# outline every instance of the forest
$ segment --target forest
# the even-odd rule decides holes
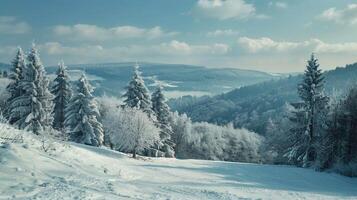
[[[196,98],[188,97],[167,101],[164,92],[165,87],[159,86],[151,93],[146,86],[139,65],[133,66],[133,74],[126,88],[126,92],[121,97],[93,96],[94,89],[84,73],[77,81],[71,81],[66,67],[63,61],[59,64],[54,80],[50,80],[41,61],[37,48],[34,44],[27,55],[19,47],[12,63],[10,72],[1,78],[1,111],[3,121],[19,129],[23,129],[36,134],[98,147],[105,146],[114,150],[132,154],[135,159],[137,155],[153,157],[174,157],[184,159],[200,159],[273,164],[285,164],[325,171],[333,171],[348,176],[357,176],[357,87],[352,84],[349,90],[339,95],[333,95],[332,88],[340,87],[334,79],[341,69],[323,73],[316,58],[313,53],[307,62],[304,74],[245,87],[214,97],[206,97]],[[352,65],[342,70],[355,69]],[[275,88],[272,90],[265,89],[268,87]],[[327,88],[325,82],[329,83]]]

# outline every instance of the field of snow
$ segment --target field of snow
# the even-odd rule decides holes
[[[165,199],[185,199],[189,200],[196,199],[228,200],[245,199],[357,199],[357,179],[345,177],[335,174],[321,173],[311,170],[291,167],[211,161],[195,160],[182,160],[162,158],[145,158],[133,159],[124,154],[103,148],[98,148],[72,143],[54,143],[49,151],[43,152],[41,140],[27,133],[23,142],[19,143],[0,145],[0,199],[113,199]],[[52,143],[46,141],[45,146]]]

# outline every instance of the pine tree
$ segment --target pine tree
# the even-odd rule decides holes
[[[298,163],[305,167],[311,166],[315,162],[317,158],[317,152],[320,140],[324,132],[325,124],[324,120],[325,120],[327,108],[328,98],[323,94],[324,86],[324,79],[323,74],[319,66],[317,59],[312,54],[305,71],[303,81],[298,88],[298,94],[302,101],[299,107],[300,111],[296,113],[296,118],[299,128],[296,132],[297,136],[296,140],[297,140],[292,148],[293,150]]]
[[[321,170],[332,168],[345,175],[350,176],[357,176],[357,105],[357,87],[353,87],[349,92],[346,98],[343,99],[338,102],[333,102],[328,116],[329,120],[327,133],[322,141],[322,147],[320,152],[320,166],[319,166]]]
[[[144,81],[141,76],[141,72],[139,71],[139,67],[137,64],[134,68],[134,73],[132,78],[127,87],[127,92],[122,96],[126,98],[124,101],[125,105],[126,106],[142,110],[143,112],[147,113],[150,118],[154,118],[154,115],[152,110],[151,101],[148,89],[145,85]]]
[[[58,67],[57,74],[57,76],[54,80],[54,84],[52,87],[52,94],[55,96],[54,101],[54,107],[53,114],[54,116],[53,127],[58,130],[63,130],[64,126],[65,114],[65,109],[69,102],[72,94],[69,77],[67,71],[66,67],[63,62],[61,62]]]
[[[174,157],[174,146],[175,146],[171,139],[172,132],[172,128],[170,124],[170,109],[166,102],[165,98],[162,92],[162,88],[158,87],[156,91],[152,94],[152,109],[154,112],[157,118],[158,125],[161,131],[160,132],[160,138],[163,145],[161,149],[165,154],[166,157]]]
[[[354,161],[354,164],[357,164],[357,86],[356,88],[351,89],[347,97],[343,102],[342,109],[342,113],[339,118],[339,122],[342,127],[341,132],[340,130],[342,143],[340,148],[341,156],[340,156],[342,164],[347,164]],[[355,176],[357,175],[357,171],[355,171]]]
[[[9,99],[7,99],[7,106],[5,106],[9,109],[6,109],[4,114],[8,119],[13,118],[8,122],[12,123],[18,119],[11,117],[10,114],[12,112],[9,108],[13,101],[22,94],[22,90],[19,86],[19,82],[23,79],[22,76],[22,72],[25,67],[25,56],[20,46],[17,50],[16,56],[12,62],[12,66],[11,71],[9,77],[11,80],[10,84],[7,87],[7,91],[8,91],[10,95]]]
[[[11,102],[10,109],[10,120],[17,120],[13,123],[20,128],[28,130],[38,134],[45,129],[51,127],[53,119],[52,114],[53,105],[52,104],[52,100],[53,96],[48,89],[49,81],[46,75],[45,70],[43,66],[39,57],[39,54],[34,44],[27,58],[27,63],[26,67],[22,71],[22,78],[19,83],[18,87],[22,94]]]
[[[65,125],[69,136],[72,140],[76,142],[94,146],[98,146],[102,145],[104,136],[103,131],[103,126],[98,120],[100,116],[96,101],[92,95],[93,89],[87,80],[86,76],[83,74],[80,78],[77,83],[77,92],[71,99],[68,105],[65,110]]]

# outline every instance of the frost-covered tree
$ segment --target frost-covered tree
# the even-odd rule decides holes
[[[312,54],[305,71],[303,81],[298,87],[298,94],[302,101],[296,108],[299,109],[296,113],[295,121],[298,127],[295,131],[296,135],[296,141],[290,149],[289,156],[296,164],[306,167],[311,166],[316,161],[318,148],[320,139],[324,131],[328,99],[323,93],[324,87],[324,79],[323,74],[319,66],[318,61],[313,54]]]
[[[162,87],[158,87],[156,91],[152,94],[152,109],[154,112],[156,116],[158,125],[161,131],[160,130],[160,135],[161,143],[164,145],[160,148],[165,154],[166,157],[174,157],[175,153],[174,150],[174,146],[175,146],[172,140],[171,139],[172,132],[172,128],[170,124],[170,109],[168,105],[166,104],[166,100],[162,91]]]
[[[173,132],[172,139],[176,144],[175,149],[176,157],[179,158],[210,159],[215,160],[240,161],[247,162],[256,162],[261,161],[259,150],[261,149],[263,138],[257,134],[243,129],[234,129],[232,124],[225,126],[219,126],[207,123],[192,123],[185,113],[181,115],[175,112],[171,113],[170,120]]]
[[[113,146],[110,140],[109,133],[108,135],[108,131],[106,128],[106,122],[112,120],[111,117],[113,116],[110,114],[122,106],[122,102],[120,98],[120,97],[111,97],[104,95],[97,98],[97,99],[99,110],[101,116],[101,120],[103,124],[104,132],[104,138],[103,145],[110,147],[112,150],[113,148]]]
[[[175,152],[176,156],[181,157],[179,156],[184,155],[185,150],[185,142],[186,144],[188,138],[190,137],[192,128],[192,122],[188,116],[185,113],[181,115],[176,111],[172,113],[170,113],[170,125],[172,128],[172,133],[171,138],[175,145]]]
[[[34,44],[27,58],[27,63],[26,67],[22,69],[22,78],[18,85],[21,95],[13,100],[9,106],[10,112],[9,116],[10,116],[9,120],[14,122],[13,123],[21,129],[25,129],[33,132],[37,134],[49,127],[51,127],[53,119],[52,115],[52,111],[53,107],[52,100],[53,97],[48,88],[49,84],[49,80],[46,76],[45,70],[42,64],[40,59],[39,54]]]
[[[0,78],[0,112],[1,114],[6,120],[8,123],[7,116],[6,117],[5,113],[8,107],[8,101],[10,97],[10,93],[8,92],[7,87],[11,81],[9,80],[11,79],[4,78]]]
[[[65,109],[67,106],[71,97],[72,93],[70,82],[66,67],[64,64],[64,62],[60,62],[57,72],[57,76],[54,80],[53,86],[51,91],[54,96],[54,107],[53,114],[54,116],[53,127],[58,130],[62,130],[64,127],[65,113]]]
[[[92,94],[93,88],[88,81],[84,73],[80,78],[77,83],[77,94],[73,95],[65,110],[65,119],[64,123],[66,128],[67,133],[72,141],[85,144],[94,146],[98,146],[102,145],[103,141],[103,127],[99,120],[100,116],[97,104]]]
[[[149,92],[146,86],[139,70],[139,66],[137,64],[134,68],[134,73],[131,80],[128,85],[126,93],[122,96],[125,98],[124,102],[126,107],[136,108],[141,110],[146,113],[147,113],[150,118],[154,118],[154,113],[153,115],[151,100]]]
[[[133,153],[133,157],[135,158],[137,153],[143,152],[146,149],[152,146],[160,140],[160,130],[156,126],[152,120],[147,116],[148,115],[139,109],[127,107],[123,108],[113,107],[111,112],[107,113],[103,121],[106,132],[109,136],[112,147],[117,150],[127,152]]]
[[[7,100],[8,109],[6,109],[4,114],[10,119],[11,117],[10,123],[12,123],[17,120],[16,118],[12,118],[10,115],[11,112],[9,104],[10,106],[14,100],[15,99],[21,95],[23,91],[21,87],[19,87],[19,83],[23,78],[22,79],[23,68],[24,70],[26,64],[25,61],[25,56],[20,46],[17,50],[16,56],[12,62],[10,76],[9,74],[9,78],[11,81],[7,87],[7,92],[8,92],[10,96]]]
[[[347,97],[338,102],[333,103],[331,111],[329,114],[329,121],[327,133],[322,141],[320,153],[319,158],[319,164],[320,169],[326,169],[333,168],[339,172],[345,175],[352,176],[357,176],[357,87],[353,87],[350,91],[347,96]]]
[[[340,137],[338,151],[339,156],[338,157],[337,163],[342,165],[347,166],[343,171],[344,174],[351,176],[357,176],[357,86],[350,91],[345,100],[343,100],[340,113],[337,118],[341,128],[338,132],[339,133],[338,137]]]

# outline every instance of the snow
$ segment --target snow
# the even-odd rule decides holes
[[[169,158],[146,158],[132,159],[128,155],[111,150],[72,143],[58,142],[48,144],[53,146],[52,150],[46,153],[41,150],[41,140],[34,135],[24,132],[24,142],[0,146],[0,199],[140,199],[188,199],[222,199],[226,200],[245,199],[357,199],[357,179],[345,177],[335,174],[316,172],[312,170],[293,167],[199,160],[180,160]]]

